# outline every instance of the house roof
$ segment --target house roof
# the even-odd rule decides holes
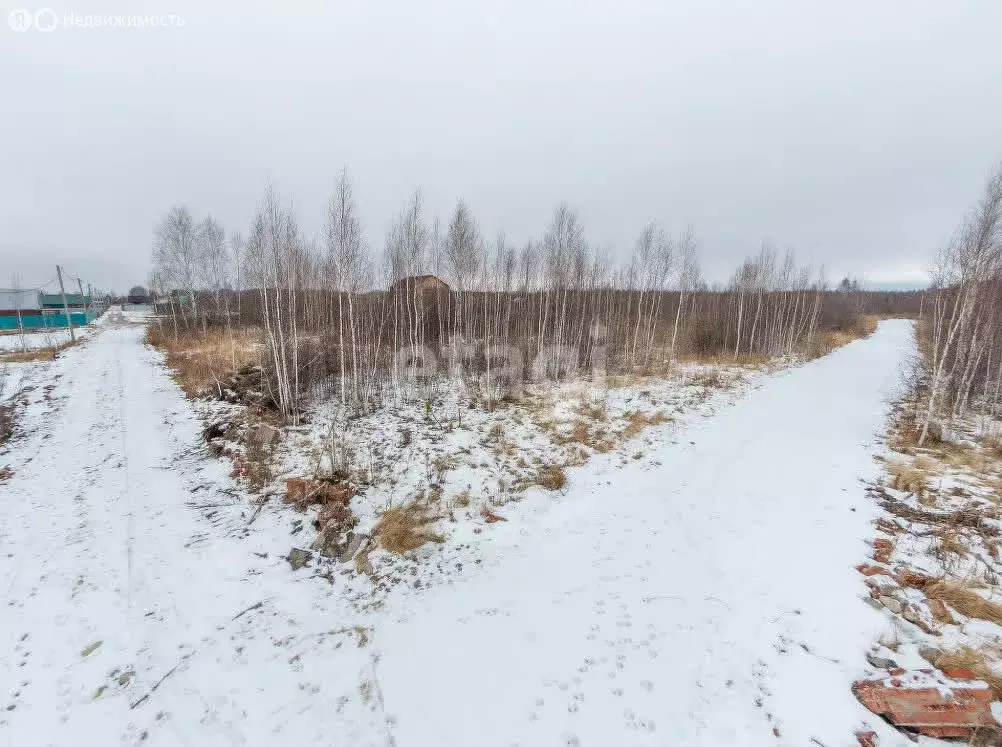
[[[38,291],[34,289],[21,289],[5,288],[0,290],[0,310],[28,310],[40,308],[39,295]]]
[[[93,302],[91,296],[83,295],[76,293],[67,293],[65,296],[65,304],[71,306],[82,306],[89,305]],[[57,306],[61,307],[64,303],[62,294],[40,294],[40,302],[42,306]]]
[[[432,280],[448,287],[448,284],[440,278],[432,274],[424,274],[420,275],[406,276],[397,280],[392,283],[392,286],[395,286],[406,283],[412,283],[418,281]]]

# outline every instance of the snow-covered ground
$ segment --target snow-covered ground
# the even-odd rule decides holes
[[[311,477],[343,471],[360,491],[350,506],[359,523],[355,531],[369,534],[382,511],[417,501],[436,519],[434,530],[452,542],[475,541],[473,532],[482,529],[484,510],[504,516],[523,500],[534,501],[556,487],[544,476],[600,458],[605,465],[622,466],[632,460],[654,465],[677,434],[677,426],[694,417],[708,417],[768,376],[768,366],[713,365],[686,363],[675,366],[668,377],[598,377],[594,380],[545,381],[526,385],[517,398],[490,409],[470,406],[471,396],[458,387],[441,383],[423,398],[398,398],[369,414],[348,418],[335,400],[311,407],[306,425],[286,428],[274,451],[266,493],[281,494],[287,477]],[[213,399],[200,399],[195,405],[206,421],[227,424],[227,433],[214,443],[238,455],[246,454],[250,428],[244,407]],[[569,483],[557,489],[575,491],[578,479],[570,469]],[[651,428],[662,423],[676,424],[676,428]]]
[[[863,655],[883,626],[881,614],[860,601],[865,589],[857,572],[877,512],[859,480],[875,478],[874,451],[912,336],[910,322],[885,321],[874,335],[816,361],[771,375],[731,407],[650,427],[652,455],[634,461],[612,450],[568,471],[568,489],[505,506],[506,521],[485,525],[473,542],[430,547],[424,565],[437,571],[430,589],[422,565],[411,564],[412,578],[375,597],[369,577],[312,567],[294,571],[283,557],[300,538],[303,517],[273,501],[255,513],[223,460],[209,457],[200,439],[201,423],[164,368],[160,354],[142,344],[142,327],[115,313],[93,338],[44,365],[47,383],[29,391],[17,434],[0,457],[13,476],[0,484],[0,578],[7,603],[0,614],[0,731],[7,744],[488,745],[592,744],[725,745],[846,745],[865,722],[889,745],[910,743],[859,706],[848,688],[867,666]]]
[[[12,333],[0,335],[0,351],[8,352],[41,350],[41,349],[61,347],[71,342],[69,329],[52,328],[43,330],[31,331],[26,331],[23,335],[18,333]],[[73,332],[77,340],[85,339],[93,331],[91,327],[76,327]]]

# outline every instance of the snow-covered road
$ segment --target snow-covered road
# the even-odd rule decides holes
[[[870,476],[887,403],[912,345],[911,322],[885,321],[874,335],[809,364],[777,374],[734,406],[677,434],[680,442],[649,462],[615,469],[599,458],[573,472],[566,495],[492,531],[481,570],[460,574],[456,583],[391,598],[382,610],[357,613],[342,588],[291,570],[278,556],[289,549],[288,510],[269,509],[251,526],[244,498],[232,492],[224,462],[205,457],[197,420],[136,327],[112,321],[102,332],[49,365],[56,384],[48,401],[39,390],[24,416],[27,432],[4,457],[15,477],[0,485],[0,583],[6,591],[0,624],[0,734],[3,744],[385,744],[430,746],[579,744],[584,745],[847,745],[867,714],[848,691],[870,642],[883,628],[881,616],[859,600],[863,588],[853,566],[864,558],[873,515],[858,479]],[[887,744],[907,743],[887,726],[875,724]]]
[[[812,744],[845,745],[865,714],[848,690],[863,665],[863,653],[882,628],[880,616],[859,600],[863,588],[853,566],[864,558],[873,515],[858,479],[875,474],[871,456],[884,423],[887,397],[901,377],[902,363],[912,344],[911,322],[884,322],[871,339],[853,343],[823,359],[778,375],[734,406],[685,434],[686,444],[663,454],[660,469],[626,469],[611,476],[579,474],[574,483],[581,486],[489,574],[422,599],[422,608],[382,633],[381,681],[387,712],[394,714],[399,745],[539,744],[658,745]]]
[[[0,583],[5,600],[0,620],[0,744],[13,745],[206,744],[323,744],[333,724],[354,744],[352,726],[338,719],[337,692],[321,691],[297,663],[296,654],[326,641],[324,632],[336,627],[343,605],[326,584],[291,572],[276,551],[287,552],[290,540],[284,509],[251,527],[248,503],[228,477],[228,463],[207,456],[197,418],[161,363],[161,356],[142,343],[144,329],[112,311],[101,332],[44,367],[22,418],[24,437],[13,441],[2,463],[10,465],[14,477],[0,484]],[[346,689],[358,688],[357,671],[342,675]],[[341,641],[321,649],[334,654]]]

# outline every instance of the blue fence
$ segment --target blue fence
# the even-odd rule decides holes
[[[25,329],[67,328],[67,319],[65,313],[46,314],[30,313],[21,313],[20,322]],[[70,317],[75,327],[85,326],[96,317],[96,312],[92,310],[87,312],[71,312]],[[0,315],[0,330],[15,330],[19,329],[18,315]]]

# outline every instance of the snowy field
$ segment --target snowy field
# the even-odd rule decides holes
[[[669,377],[613,377],[587,381],[542,382],[528,385],[517,398],[491,409],[469,406],[470,396],[444,384],[420,397],[394,401],[365,416],[347,418],[336,402],[322,404],[310,411],[305,425],[286,428],[274,451],[271,480],[262,485],[265,496],[284,494],[287,477],[327,476],[342,470],[350,483],[361,488],[350,504],[357,521],[356,534],[372,534],[380,514],[388,508],[418,505],[434,521],[430,528],[452,545],[475,541],[487,515],[497,521],[525,510],[519,503],[553,499],[548,494],[574,492],[580,479],[575,469],[598,457],[606,465],[620,468],[633,461],[653,469],[677,437],[678,426],[690,419],[708,417],[766,379],[767,366],[710,365],[687,363],[676,366]],[[227,435],[212,442],[243,464],[255,425],[246,423],[243,406],[203,398],[195,406],[207,422],[229,424]],[[371,557],[378,570],[381,563],[399,561],[394,555],[378,552]],[[315,518],[318,507],[312,507],[307,518]]]
[[[878,511],[859,482],[877,478],[879,438],[913,340],[911,322],[885,321],[874,335],[800,367],[754,376],[740,386],[672,410],[671,391],[651,394],[671,418],[567,470],[567,486],[496,507],[507,521],[464,520],[447,542],[420,549],[420,562],[403,562],[406,573],[377,572],[376,579],[315,563],[294,572],[285,557],[304,538],[303,516],[272,500],[256,511],[225,460],[208,456],[195,406],[183,397],[135,320],[117,312],[104,319],[101,333],[43,366],[25,397],[18,433],[0,453],[12,476],[0,484],[0,543],[8,557],[0,572],[7,602],[0,614],[0,731],[8,744],[428,745],[847,745],[864,725],[880,734],[882,747],[912,743],[859,705],[849,688],[868,666],[863,655],[882,631],[885,618],[863,601],[866,589],[854,567],[865,557]],[[491,468],[477,470],[487,452],[450,469],[477,492],[490,489]],[[636,393],[623,390],[607,397],[612,416],[637,408]],[[414,479],[411,467],[399,466],[397,483]],[[471,453],[481,446],[485,434],[470,433]]]
[[[71,342],[69,329],[54,329],[31,331],[26,331],[23,335],[18,333],[6,333],[0,336],[0,351],[9,352],[41,350],[48,348],[59,348]],[[74,328],[74,334],[77,340],[84,339],[93,332],[91,327]]]

